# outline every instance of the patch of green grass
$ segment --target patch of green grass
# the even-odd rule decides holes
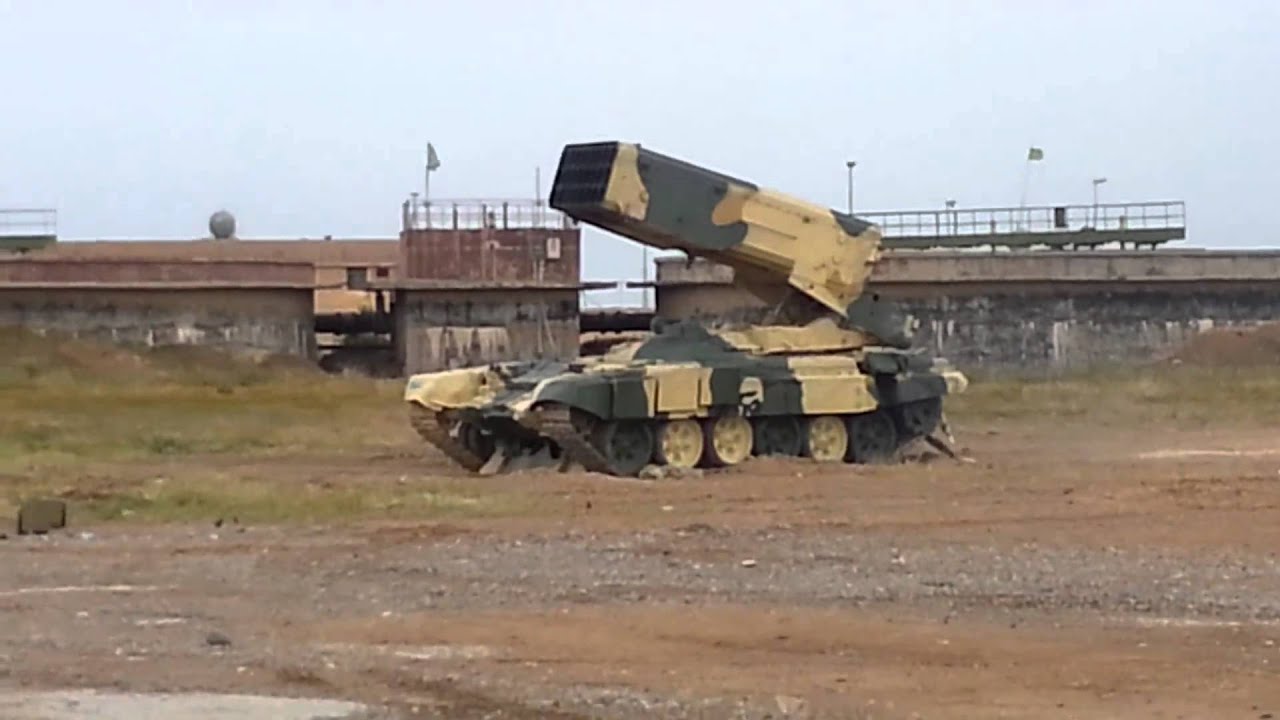
[[[398,399],[399,387],[324,379],[304,383],[282,382],[227,394],[200,388],[159,384],[143,388],[97,386],[0,388],[0,472],[62,458],[72,461],[94,461],[209,454],[265,455],[306,452],[340,453],[381,449],[403,443],[412,436]]]
[[[200,348],[176,348],[135,352],[5,331],[0,338],[13,343],[0,358],[0,473],[89,462],[226,454],[257,456],[313,452],[340,453],[384,450],[413,438],[399,401],[400,383],[331,376],[293,360],[233,358]]]
[[[401,406],[401,382],[332,376],[294,360],[237,358],[205,349],[132,350],[0,330],[0,434],[0,512],[7,516],[21,501],[39,495],[66,498],[74,515],[88,521],[186,522],[236,518],[245,523],[328,522],[365,518],[470,517],[523,512],[519,495],[477,494],[468,487],[445,486],[436,481],[400,481],[364,467],[364,459],[421,447]]]
[[[1084,372],[1050,379],[974,378],[966,393],[948,399],[948,413],[975,420],[1048,418],[1066,420],[1085,420],[1100,425],[1147,422],[1196,427],[1211,423],[1248,424],[1280,422],[1280,372],[1273,368],[1218,368],[1164,366],[1153,368],[1121,368]]]

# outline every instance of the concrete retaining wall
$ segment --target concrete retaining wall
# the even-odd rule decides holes
[[[313,359],[316,355],[312,290],[294,288],[258,289],[91,289],[7,288],[0,284],[0,326],[25,327],[36,331],[55,330],[86,340],[151,346],[174,345],[206,345],[230,350],[287,354]]]
[[[27,258],[0,260],[0,326],[25,327],[36,331],[53,330],[88,340],[153,346],[168,345],[205,345],[234,350],[288,354],[310,359],[316,356],[314,333],[314,268],[311,264],[262,261],[190,261],[170,260]]]
[[[1001,371],[1051,372],[1160,358],[1203,329],[1280,320],[1280,252],[1218,253],[1182,251],[1166,252],[1028,253],[1024,254],[906,253],[892,255],[874,272],[870,289],[896,302],[918,323],[917,343],[964,366]],[[690,266],[663,258],[658,267],[657,315],[664,318],[694,317],[705,321],[762,322],[767,312],[759,300],[731,284],[733,274],[728,268],[697,262]]]
[[[477,288],[464,290],[398,289],[393,309],[397,361],[405,374],[484,364],[497,361],[545,358],[567,360],[577,356],[579,342],[578,291],[573,289],[514,289]]]

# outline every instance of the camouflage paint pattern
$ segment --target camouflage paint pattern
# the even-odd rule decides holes
[[[658,248],[679,249],[734,268],[736,277],[749,290],[769,295],[779,278],[839,315],[846,315],[850,305],[861,295],[873,264],[878,260],[881,234],[877,226],[858,218],[628,143],[603,142],[567,146],[562,155],[550,197],[550,205],[574,218]]]
[[[869,413],[885,402],[904,403],[965,391],[966,376],[933,361],[922,364],[912,355],[873,352],[829,354],[832,350],[852,350],[858,334],[817,324],[804,328],[756,328],[746,331],[709,332],[693,326],[658,334],[645,341],[617,346],[604,356],[573,363],[558,372],[539,374],[540,363],[519,363],[453,370],[413,376],[406,385],[405,400],[433,410],[481,410],[518,419],[545,402],[580,409],[602,419],[658,419],[711,416],[725,413],[755,416]],[[876,376],[892,375],[892,397]],[[514,391],[520,395],[494,408],[494,401]],[[806,354],[805,347],[816,347],[819,354]],[[806,344],[806,331],[815,341]]]
[[[880,248],[880,232],[868,222],[626,143],[609,142],[566,146],[551,193],[551,205],[571,216],[658,248],[680,249],[734,267],[736,281],[764,296],[788,286],[822,309],[825,316],[797,326],[766,325],[713,331],[693,323],[660,324],[650,338],[572,363],[514,362],[411,376],[404,391],[415,426],[424,439],[467,468],[483,471],[514,457],[575,460],[592,470],[628,475],[652,461],[686,466],[733,464],[759,452],[807,456],[826,461],[864,462],[896,453],[905,443],[943,428],[942,397],[965,390],[968,380],[941,360],[901,351],[904,340],[892,308],[863,290]]]

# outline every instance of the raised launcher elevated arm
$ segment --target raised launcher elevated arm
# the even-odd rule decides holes
[[[656,248],[681,250],[691,257],[700,256],[734,269],[736,283],[793,320],[808,320],[823,310],[834,313],[850,326],[871,335],[881,343],[900,347],[910,343],[891,311],[863,294],[872,267],[879,258],[881,231],[870,222],[628,143],[612,141],[569,145],[564,148],[551,192],[550,205],[579,221],[591,224]]]

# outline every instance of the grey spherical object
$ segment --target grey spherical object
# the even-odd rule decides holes
[[[224,210],[220,210],[212,214],[209,220],[209,229],[212,235],[216,239],[228,239],[234,237],[236,228],[236,222],[234,216],[229,212]]]

